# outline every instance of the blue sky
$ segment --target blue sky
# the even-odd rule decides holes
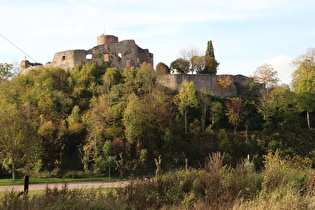
[[[203,53],[206,48],[207,41],[212,40],[214,47],[216,58],[220,63],[218,74],[242,74],[250,77],[257,68],[265,63],[271,64],[278,72],[282,82],[289,83],[293,69],[290,64],[292,59],[306,52],[307,49],[315,47],[315,1],[311,0],[218,0],[110,0],[55,0],[51,1],[19,0],[6,1],[0,0],[0,22],[1,28],[0,33],[38,62],[45,63],[52,60],[55,52],[73,49],[90,49],[96,45],[96,37],[104,33],[118,36],[119,40],[134,39],[140,47],[149,49],[154,55],[155,66],[159,61],[168,64],[180,56],[180,51],[184,48],[197,48]],[[0,63],[19,63],[26,56],[0,36]]]

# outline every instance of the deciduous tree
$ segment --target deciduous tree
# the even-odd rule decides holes
[[[156,70],[158,74],[170,74],[170,69],[165,63],[161,62],[156,65]]]
[[[275,130],[282,131],[296,130],[298,127],[298,123],[295,117],[298,115],[297,100],[295,93],[291,91],[289,86],[285,85],[281,85],[283,86],[278,86],[271,90],[269,95],[261,95],[259,99],[259,103],[257,106],[258,112],[262,114],[263,118],[266,122],[264,127],[268,130]]]
[[[198,106],[198,102],[196,94],[196,91],[194,87],[194,83],[192,82],[187,82],[186,80],[182,83],[182,87],[181,87],[179,92],[175,97],[174,101],[177,106],[179,111],[184,117],[185,132],[187,133],[187,116],[189,109],[189,108]]]
[[[12,174],[12,179],[15,180],[16,176],[16,171],[24,173],[29,173],[33,170],[37,163],[40,159],[41,152],[40,141],[36,132],[36,128],[33,123],[26,118],[20,111],[18,111],[15,105],[1,102],[0,107],[0,158],[2,166]]]
[[[182,58],[179,58],[175,60],[170,64],[171,69],[176,70],[177,70],[182,73],[188,73],[190,67],[190,63],[189,61]]]
[[[205,131],[205,127],[207,112],[209,107],[211,103],[211,92],[209,91],[204,90],[200,93],[199,98],[201,109],[201,121],[202,131]]]
[[[228,117],[229,121],[234,127],[234,131],[236,134],[237,128],[237,127],[244,119],[247,113],[245,109],[245,104],[244,104],[242,99],[238,98],[232,98],[232,99],[226,102],[226,116]]]
[[[278,72],[269,64],[266,63],[259,67],[258,67],[254,73],[254,78],[255,82],[258,82],[264,84],[267,89],[268,89],[274,86],[278,83],[279,79],[277,75],[278,75]]]
[[[2,78],[6,79],[13,76],[14,75],[12,69],[13,71],[13,65],[11,64],[4,63],[0,63],[0,78]]]
[[[223,105],[219,102],[212,102],[210,106],[210,118],[211,122],[210,129],[213,130],[214,130],[215,126],[219,121],[221,118],[223,111]]]
[[[296,67],[296,69],[292,76],[292,85],[299,98],[299,105],[302,109],[302,110],[306,112],[306,117],[308,128],[311,128],[311,124],[310,113],[314,111],[315,107],[315,48],[313,48],[308,50],[305,54],[295,59],[293,63]]]

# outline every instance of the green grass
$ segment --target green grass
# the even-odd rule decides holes
[[[66,191],[71,192],[75,192],[79,190],[83,193],[88,193],[92,190],[96,190],[101,193],[105,193],[112,192],[113,188],[96,188],[98,189],[90,188],[82,188],[80,189],[69,189]],[[40,196],[45,194],[47,190],[29,190],[27,195],[29,196],[33,196],[38,195]],[[10,192],[11,191],[0,191],[0,199],[4,196]],[[18,190],[17,192],[13,192],[15,193],[19,193]]]
[[[48,183],[67,182],[74,182],[93,181],[106,181],[108,182],[113,181],[117,181],[117,179],[113,178],[108,178],[100,177],[82,178],[32,178],[31,176],[30,180],[30,184],[41,183]],[[18,179],[14,180],[10,179],[0,179],[0,185],[9,185],[24,184],[24,179]]]

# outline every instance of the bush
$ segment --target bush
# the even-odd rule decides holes
[[[203,209],[315,209],[315,172],[308,167],[307,160],[299,157],[289,158],[281,158],[279,150],[274,153],[268,153],[265,157],[265,168],[259,173],[255,172],[252,160],[246,159],[233,168],[223,164],[224,155],[217,153],[211,154],[206,162],[205,169],[193,170],[195,169],[186,170],[172,171],[165,174],[149,180],[131,180],[129,186],[105,192],[99,189],[86,191],[81,189],[73,190],[68,190],[66,184],[62,190],[52,189],[46,189],[45,193],[31,196],[24,195],[20,196],[14,192],[6,192],[0,199],[0,209],[80,209],[84,208],[89,209]]]

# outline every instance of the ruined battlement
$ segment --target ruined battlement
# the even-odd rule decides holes
[[[74,68],[77,64],[84,63],[90,63],[94,62],[100,65],[104,62],[110,62],[112,67],[122,70],[124,68],[135,67],[139,67],[141,63],[145,62],[153,65],[153,54],[148,51],[150,50],[140,48],[135,42],[134,40],[128,40],[118,41],[118,37],[111,35],[106,35],[102,34],[101,36],[97,37],[97,46],[94,47],[88,50],[79,49],[75,50],[69,50],[56,53],[52,61],[44,65],[36,63],[32,63],[27,60],[23,60],[21,63],[20,68],[22,74],[26,73],[33,69],[42,68],[55,67],[59,67],[69,71]]]
[[[119,41],[117,36],[109,35],[105,35],[103,34],[97,38],[97,46],[94,47],[88,50],[80,49],[63,51],[55,53],[52,62],[49,62],[44,65],[37,63],[32,63],[27,60],[23,60],[20,65],[20,69],[22,74],[28,73],[31,70],[41,68],[59,67],[66,70],[70,71],[77,65],[83,63],[95,63],[101,66],[103,62],[110,62],[112,67],[122,70],[125,68],[136,67],[140,67],[141,64],[145,62],[153,65],[153,54],[147,49],[142,49],[136,44],[134,40],[127,40]],[[244,93],[246,84],[253,82],[253,79],[242,75],[213,75],[199,74],[195,75],[187,74],[168,74],[164,75],[159,75],[157,79],[160,84],[174,90],[179,90],[183,81],[194,82],[195,90],[200,91],[204,90],[211,91],[213,95],[221,96],[236,96]]]

